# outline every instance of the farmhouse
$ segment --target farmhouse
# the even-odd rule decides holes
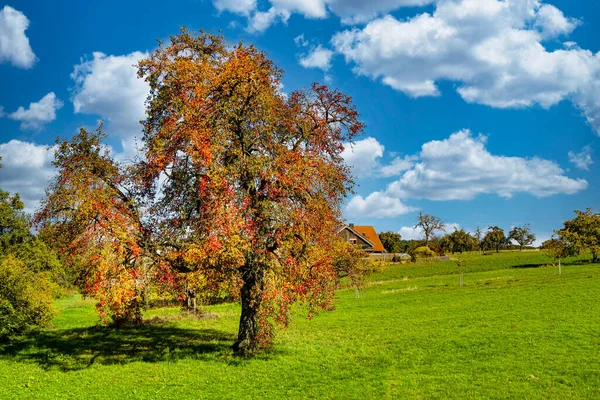
[[[386,252],[373,226],[356,226],[352,224],[342,226],[338,230],[338,234],[348,242],[358,246],[368,253],[384,253]]]

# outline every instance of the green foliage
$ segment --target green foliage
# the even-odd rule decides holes
[[[592,212],[592,210],[588,208],[585,212],[577,210],[575,210],[576,217],[564,223],[564,228],[557,232],[559,239],[568,245],[566,246],[572,246],[580,252],[589,251],[592,253],[592,258],[593,262],[598,262],[600,254],[600,214]]]
[[[478,245],[477,239],[463,229],[458,230],[456,227],[453,232],[444,236],[440,241],[440,245],[445,252],[450,252],[454,253],[457,252],[462,253],[466,251],[473,251],[477,249]]]
[[[0,339],[5,339],[11,336],[23,333],[33,328],[48,326],[53,315],[52,297],[53,289],[52,284],[40,275],[27,270],[23,262],[10,255],[0,260]]]
[[[402,242],[400,234],[390,231],[387,232],[382,232],[378,235],[386,251],[390,253],[399,253],[403,252]]]
[[[28,219],[26,215],[23,211],[24,205],[18,193],[10,197],[10,193],[0,189],[0,255],[5,255],[12,246],[22,243],[31,236],[28,230]]]
[[[420,260],[421,259],[425,259],[437,256],[437,254],[427,246],[420,246],[413,250],[411,256],[412,256],[414,261]]]
[[[501,247],[506,244],[506,239],[504,231],[500,227],[496,226],[490,226],[483,240],[484,248],[495,249],[498,253],[500,248]]]

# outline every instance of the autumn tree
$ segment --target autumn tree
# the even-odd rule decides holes
[[[425,246],[428,246],[431,235],[436,231],[443,231],[444,227],[441,219],[435,216],[427,214],[423,214],[420,212],[417,218],[418,222],[415,226],[415,228],[419,227],[423,230],[425,237]]]
[[[46,238],[52,238],[54,247],[61,249],[63,260],[68,268],[78,270],[79,282],[84,293],[95,297],[98,301],[97,307],[102,318],[120,324],[141,322],[142,292],[147,279],[146,251],[150,238],[142,222],[139,205],[132,192],[129,174],[111,158],[109,151],[100,143],[105,136],[101,125],[95,133],[83,129],[70,140],[57,140],[53,166],[59,171],[47,190],[47,195],[35,220],[38,228]]]
[[[492,248],[499,252],[500,247],[506,243],[506,237],[504,231],[500,227],[496,226],[490,226],[484,237],[483,242],[485,247]]]
[[[589,208],[585,211],[575,210],[576,217],[564,223],[564,228],[556,232],[561,240],[573,246],[579,252],[590,251],[592,254],[592,262],[598,262],[600,254],[600,214],[594,212]]]
[[[378,235],[386,251],[390,253],[399,253],[403,252],[401,235],[391,231],[386,232],[382,232]]]
[[[535,234],[533,234],[529,225],[527,223],[521,227],[514,227],[509,233],[508,240],[514,240],[518,243],[520,247],[520,251],[523,251],[523,248],[532,244],[535,242],[536,238]]]
[[[196,35],[183,31],[167,45],[160,44],[158,49],[139,64],[139,75],[149,83],[151,90],[147,103],[148,116],[144,123],[145,161],[139,166],[136,176],[142,184],[147,197],[155,197],[159,180],[164,177],[160,196],[150,209],[156,219],[156,231],[167,257],[199,273],[205,281],[204,290],[236,290],[241,300],[241,316],[235,351],[244,354],[270,342],[273,323],[287,324],[291,304],[298,301],[306,303],[311,316],[319,309],[331,309],[338,280],[332,253],[336,226],[340,225],[342,201],[352,186],[350,171],[341,156],[344,142],[351,141],[363,128],[349,96],[315,83],[310,89],[283,95],[280,91],[281,72],[260,50],[243,44],[229,45],[219,36],[203,33]]]

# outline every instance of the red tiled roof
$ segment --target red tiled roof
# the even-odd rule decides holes
[[[365,237],[374,244],[373,251],[379,252],[383,252],[385,251],[384,247],[379,238],[373,226],[354,226],[353,229],[360,234]]]

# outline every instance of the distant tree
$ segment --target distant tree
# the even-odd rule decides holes
[[[451,252],[458,252],[462,253],[466,251],[472,251],[477,248],[477,240],[468,232],[463,229],[454,228],[453,232],[444,236],[441,240],[440,244],[444,251]]]
[[[439,242],[440,246],[444,253],[453,253],[454,251],[454,243],[452,239],[448,233],[441,238]]]
[[[496,226],[490,226],[483,240],[485,247],[495,249],[498,253],[500,248],[501,247],[506,244],[506,237],[504,231],[500,227]]]
[[[473,236],[476,241],[476,248],[477,250],[481,250],[483,247],[483,239],[484,235],[480,227],[478,226],[475,231],[473,235]]]
[[[536,237],[531,230],[530,225],[526,224],[521,227],[514,227],[509,233],[508,238],[517,242],[520,247],[520,251],[522,251],[524,247],[533,244],[536,239]]]
[[[557,232],[559,239],[573,246],[579,252],[590,251],[592,254],[592,262],[598,262],[600,254],[600,214],[594,212],[589,208],[585,211],[575,210],[576,217],[564,223],[564,228]]]
[[[442,221],[439,217],[434,216],[420,213],[417,218],[418,222],[415,226],[415,228],[419,227],[423,230],[425,237],[425,246],[428,246],[430,238],[435,231],[443,231],[444,229]]]
[[[403,251],[401,235],[397,233],[390,231],[387,232],[382,232],[378,235],[386,251],[390,253],[400,253]]]

